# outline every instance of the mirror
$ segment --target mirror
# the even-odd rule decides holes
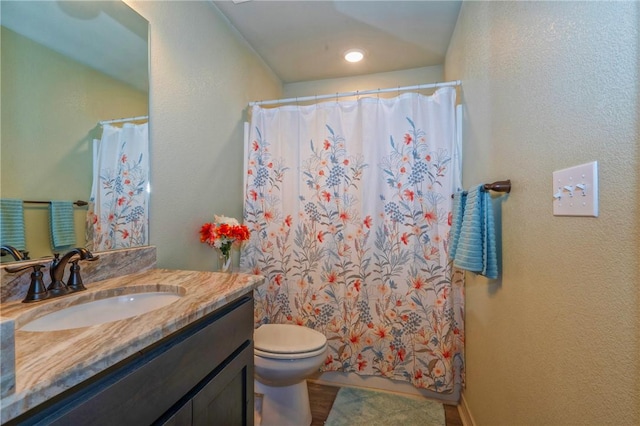
[[[3,1],[1,19],[1,143],[0,150],[1,166],[0,197],[45,203],[24,203],[26,249],[31,259],[51,255],[48,200],[88,201],[91,194],[93,150],[92,141],[100,138],[102,130],[99,121],[148,115],[148,22],[122,1]],[[74,206],[76,246],[85,246],[86,206]],[[13,261],[12,256],[2,256],[2,262]]]

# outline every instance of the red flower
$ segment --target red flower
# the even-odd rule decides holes
[[[250,233],[248,227],[245,225],[233,225],[226,223],[205,223],[201,228],[199,232],[201,242],[213,246],[217,240],[223,239],[223,244],[232,243],[235,241],[242,241],[250,239]]]
[[[406,189],[405,188],[404,193],[405,198],[407,198],[411,201],[414,201],[414,192],[408,189]]]
[[[318,173],[320,176],[324,176],[325,173],[324,170],[321,169]]]
[[[118,206],[122,206],[126,201],[126,198],[125,197],[122,197],[118,198],[117,202]]]
[[[346,166],[350,165],[349,164],[349,160],[348,159],[344,159],[346,160],[343,160],[343,164]]]
[[[331,365],[329,364],[333,363],[333,357],[332,355],[328,355],[326,358],[325,362],[323,363],[326,365]]]
[[[414,378],[417,380],[422,378],[423,377],[423,373],[422,373],[421,369],[419,369],[415,371]]]
[[[249,192],[249,194],[250,198],[254,201],[256,201],[258,197],[258,193],[254,190],[252,188]]]
[[[257,141],[253,141],[252,146],[252,147],[254,151],[258,151],[259,149],[259,143],[258,145]]]
[[[122,231],[122,238],[124,239],[128,238],[129,234],[128,230],[124,229],[126,230]]]
[[[400,169],[400,173],[404,173],[402,174],[406,173],[406,169],[403,165]]]
[[[360,280],[356,280],[354,283],[354,288],[355,288],[357,292],[359,292],[361,287],[361,282]]]
[[[323,241],[323,232],[321,231],[317,234],[317,238],[320,243],[324,242]]]
[[[323,191],[321,195],[322,198],[327,202],[329,202],[331,199],[331,194],[329,192],[325,191]]]
[[[275,283],[279,286],[281,285],[282,280],[282,276],[283,275],[279,274],[274,278]]]
[[[291,227],[292,222],[292,218],[291,215],[288,215],[285,219],[285,224],[289,227]]]
[[[357,367],[359,371],[362,371],[367,365],[367,361],[365,360],[358,360],[357,363]]]
[[[425,159],[428,163],[429,162],[431,161],[431,157],[430,155],[426,155]]]
[[[404,361],[406,354],[406,350],[403,348],[402,348],[398,350],[398,358],[401,360],[399,361]]]
[[[364,220],[364,224],[366,227],[366,228],[370,229],[372,224],[372,220],[371,216],[368,215]]]
[[[407,145],[409,145],[412,141],[413,140],[411,136],[407,132],[404,136],[404,143]]]
[[[327,150],[331,147],[331,143],[327,140],[325,138],[324,143],[324,149]]]
[[[124,163],[126,163],[127,159],[127,158],[126,154],[123,154],[121,158],[121,162]]]
[[[437,220],[437,216],[435,212],[436,211],[427,211],[424,216],[424,217],[427,221],[430,224]]]
[[[403,244],[408,245],[408,237],[409,237],[407,233],[406,232],[401,236],[401,240]]]
[[[425,284],[421,278],[419,277],[415,277],[412,281],[412,283],[411,283],[414,289],[419,290],[425,285]]]

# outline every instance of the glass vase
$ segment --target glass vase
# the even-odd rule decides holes
[[[218,271],[221,272],[228,273],[232,272],[232,263],[230,253],[226,253],[226,254],[221,251],[219,251],[218,262]]]

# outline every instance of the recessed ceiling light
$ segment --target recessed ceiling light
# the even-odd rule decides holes
[[[346,61],[354,63],[362,60],[364,56],[364,52],[360,49],[351,49],[346,52],[345,53],[344,57]]]

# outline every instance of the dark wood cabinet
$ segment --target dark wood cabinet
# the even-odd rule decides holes
[[[227,425],[253,425],[253,298],[248,294],[149,347],[57,397],[13,420],[8,424],[85,425]]]
[[[193,413],[193,426],[227,425],[253,425],[253,346],[250,345],[234,358],[220,372],[195,395],[192,401]]]

